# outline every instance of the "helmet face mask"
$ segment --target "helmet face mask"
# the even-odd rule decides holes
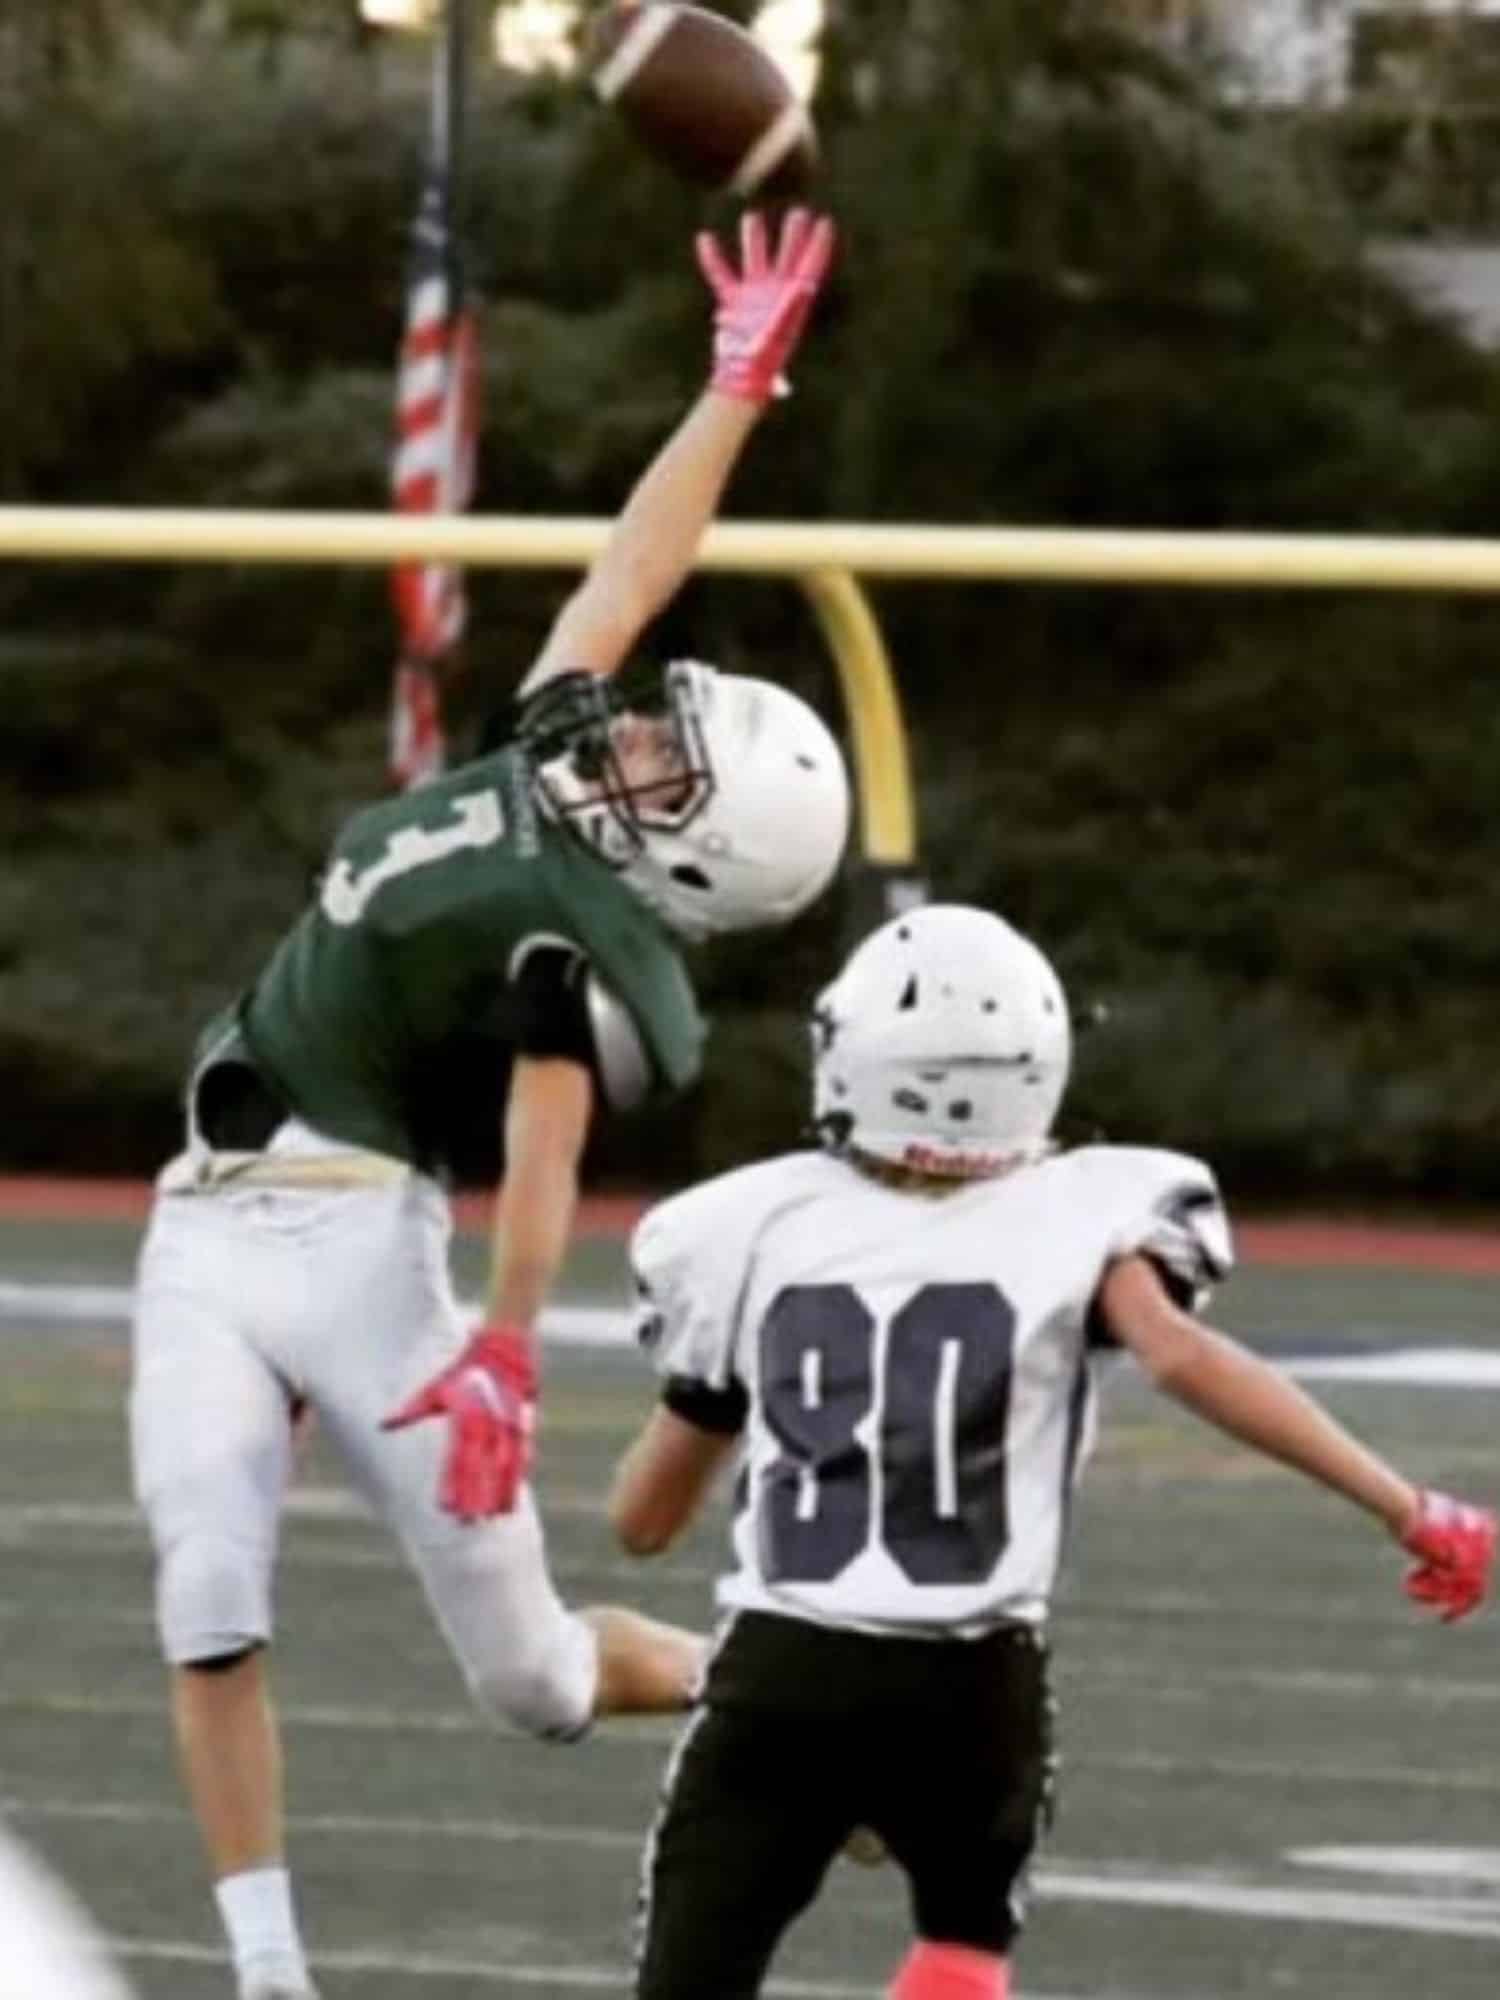
[[[1044,1155],[1071,1064],[1071,1035],[1065,996],[1051,965],[1032,943],[988,911],[933,904],[893,920],[865,939],[818,1001],[812,1018],[815,1122],[826,1146],[938,1178],[982,1178]]]
[[[626,696],[592,676],[566,676],[531,699],[521,728],[547,808],[674,928],[690,937],[784,921],[812,901],[835,873],[847,837],[850,792],[841,754],[830,733],[806,703],[771,683],[720,673],[696,661],[669,664],[656,700]]]
[[[650,832],[680,830],[706,808],[714,788],[700,725],[678,688],[630,696],[597,675],[567,674],[544,687],[528,702],[520,730],[547,805],[564,825],[611,866],[620,870],[641,853]]]

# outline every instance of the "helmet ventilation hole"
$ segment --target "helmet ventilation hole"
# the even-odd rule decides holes
[[[685,887],[703,891],[709,891],[712,885],[707,875],[700,869],[690,864],[679,864],[672,867],[670,871],[671,879]]]
[[[907,983],[898,1002],[898,1011],[909,1011],[916,1008],[918,1000],[918,983],[915,973],[909,977]]]

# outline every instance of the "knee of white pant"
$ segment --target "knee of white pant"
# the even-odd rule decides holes
[[[269,1639],[271,1632],[270,1589],[271,1552],[252,1543],[219,1534],[189,1533],[176,1540],[159,1555],[156,1585],[157,1620],[164,1656],[173,1665],[188,1665],[242,1651]]]
[[[590,1628],[578,1617],[566,1613],[544,1634],[519,1635],[508,1644],[498,1644],[482,1659],[469,1658],[461,1662],[471,1696],[482,1713],[539,1737],[566,1740],[583,1734],[592,1720],[598,1670],[596,1641]]]

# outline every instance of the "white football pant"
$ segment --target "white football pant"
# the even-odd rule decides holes
[[[597,1674],[595,1636],[562,1605],[547,1571],[541,1527],[529,1487],[510,1516],[464,1527],[436,1503],[447,1426],[438,1418],[389,1434],[380,1420],[456,1355],[465,1337],[448,1273],[448,1202],[433,1179],[404,1169],[372,1185],[313,1186],[235,1183],[175,1192],[170,1168],[158,1193],[140,1261],[135,1306],[131,1433],[135,1490],[149,1522],[157,1555],[157,1617],[168,1662],[188,1664],[234,1655],[272,1636],[271,1583],[281,1510],[292,1465],[291,1399],[306,1399],[358,1488],[405,1548],[477,1704],[537,1735],[576,1735],[591,1717]],[[272,1140],[272,1156],[294,1137],[304,1154],[315,1135],[293,1124]],[[320,1138],[321,1155],[342,1150]]]

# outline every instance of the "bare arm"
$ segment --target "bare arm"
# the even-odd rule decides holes
[[[644,1556],[665,1552],[695,1517],[719,1470],[736,1449],[737,1439],[734,1435],[702,1430],[659,1404],[618,1464],[609,1502],[609,1518],[620,1542],[632,1554]]]
[[[583,671],[606,676],[621,666],[642,631],[677,592],[694,564],[702,536],[716,514],[731,471],[762,412],[760,406],[707,389],[682,420],[632,492],[607,541],[580,585],[560,612],[538,659],[522,686],[525,693],[562,671]]]
[[[1410,1529],[1420,1513],[1420,1492],[1382,1459],[1358,1441],[1286,1375],[1237,1342],[1205,1325],[1172,1302],[1155,1267],[1145,1257],[1131,1256],[1112,1265],[1099,1289],[1098,1304],[1111,1331],[1138,1359],[1157,1387],[1231,1436],[1305,1474],[1380,1518],[1398,1540]]]
[[[579,1164],[587,1137],[593,1098],[593,1080],[584,1065],[566,1059],[521,1057],[514,1062],[505,1119],[505,1174],[495,1208],[490,1284],[485,1318],[492,1324],[532,1326],[566,1254],[577,1200]]]
[[[728,479],[753,428],[782,383],[782,371],[795,351],[834,252],[832,222],[796,208],[784,218],[775,244],[769,240],[764,218],[752,211],[741,219],[739,267],[730,262],[711,236],[699,236],[696,247],[699,264],[714,300],[714,342],[710,384],[674,431],[634,489],[600,554],[556,621],[538,660],[521,687],[524,695],[560,672],[581,671],[608,676],[623,663],[641,632],[678,590],[695,562],[702,536],[717,512]]]

